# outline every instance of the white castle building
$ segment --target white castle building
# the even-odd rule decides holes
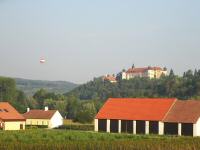
[[[127,71],[123,70],[121,74],[121,78],[124,79],[128,80],[133,78],[136,77],[146,77],[151,79],[153,78],[157,78],[157,79],[161,77],[163,75],[167,75],[167,70],[166,68],[156,67],[150,67],[152,66],[140,68],[135,68],[133,64],[132,68],[129,68]]]

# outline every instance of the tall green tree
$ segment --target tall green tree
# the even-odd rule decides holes
[[[78,108],[78,103],[79,105],[77,98],[73,96],[71,96],[67,99],[66,103],[67,101],[66,108],[66,112],[67,114],[66,115],[68,119],[72,119],[75,118]]]
[[[38,105],[38,106],[41,110],[44,106],[44,100],[46,99],[47,91],[45,89],[41,89],[37,91],[33,96],[33,98],[37,101]]]
[[[90,102],[85,102],[87,103],[81,103],[78,108],[76,115],[74,119],[74,121],[77,121],[81,123],[91,123],[94,119],[96,113],[96,109],[95,108],[94,103]]]
[[[11,102],[15,100],[16,96],[16,84],[14,79],[4,77],[0,77],[0,101],[7,101]]]

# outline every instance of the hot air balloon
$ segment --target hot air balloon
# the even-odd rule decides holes
[[[45,63],[46,60],[43,58],[41,58],[40,61],[40,63]]]

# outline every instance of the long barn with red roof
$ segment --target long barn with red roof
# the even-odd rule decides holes
[[[95,131],[113,132],[117,132],[121,133],[121,132],[137,134],[157,134],[161,135],[165,134],[182,135],[187,135],[200,136],[200,102],[191,100],[183,101],[178,100],[174,98],[169,99],[165,98],[109,98],[106,102],[95,117]]]

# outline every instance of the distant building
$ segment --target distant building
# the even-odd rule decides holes
[[[24,130],[25,128],[25,118],[19,113],[18,112],[18,111],[7,102],[0,102],[0,130]]]
[[[200,136],[200,101],[191,100],[187,100],[183,101],[171,98],[172,99],[158,98],[109,98],[106,102],[95,117],[95,131],[113,132],[120,133],[143,134],[153,134],[166,135],[168,134],[173,135],[177,135],[182,136],[180,135]]]
[[[102,77],[103,81],[108,81],[112,83],[116,83],[117,81],[115,75],[107,75]]]
[[[47,126],[49,128],[53,128],[58,127],[62,125],[63,125],[63,118],[59,112],[58,110],[49,110],[46,106],[44,110],[31,110],[28,108],[27,107],[27,112],[22,115],[26,118],[26,125],[41,126]]]
[[[157,78],[157,79],[161,77],[163,75],[167,75],[167,70],[166,68],[156,67],[150,67],[152,66],[140,68],[135,68],[133,64],[132,68],[129,68],[126,72],[124,69],[121,73],[121,79],[123,79],[127,80],[131,79],[135,77],[144,77],[152,79],[153,78]]]

